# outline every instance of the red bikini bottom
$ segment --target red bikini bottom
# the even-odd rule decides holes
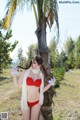
[[[34,102],[27,102],[29,107],[31,107],[39,103],[39,100],[38,100]]]

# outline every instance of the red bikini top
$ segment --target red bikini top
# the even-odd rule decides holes
[[[34,82],[33,78],[29,77],[27,77],[26,82],[27,85],[29,86],[33,86],[40,87],[41,83],[41,79],[36,79]]]

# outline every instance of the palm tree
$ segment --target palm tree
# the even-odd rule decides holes
[[[46,69],[50,68],[49,67],[49,62],[48,58],[49,50],[47,46],[46,37],[46,30],[47,24],[51,30],[51,28],[54,23],[54,19],[56,22],[56,23],[58,30],[57,28],[58,34],[56,35],[59,35],[59,31],[58,16],[57,8],[58,8],[57,4],[57,0],[8,0],[7,9],[8,7],[6,14],[6,16],[4,20],[4,28],[7,29],[9,28],[12,22],[14,16],[17,11],[17,7],[21,7],[20,6],[24,8],[25,3],[26,4],[28,5],[28,4],[32,6],[33,8],[34,13],[35,17],[36,23],[37,28],[35,32],[38,40],[38,44],[37,55],[38,53],[43,57],[44,61],[44,64]],[[48,106],[51,106],[52,102],[53,94],[53,88],[50,88],[48,92],[46,92],[45,97],[44,104],[42,108],[45,108],[41,110],[43,114],[45,119],[47,120],[51,120],[53,119],[51,115],[50,116],[51,112],[51,108]],[[45,85],[46,83],[46,78],[45,80]]]

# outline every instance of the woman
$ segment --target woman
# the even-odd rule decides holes
[[[44,94],[43,93],[49,89],[53,84],[54,86],[54,81],[55,83],[54,79],[49,80],[48,83],[49,83],[48,85],[44,87],[44,75],[42,71],[43,66],[42,63],[43,65],[43,60],[41,56],[36,56],[34,59],[33,58],[29,68],[23,71],[19,79],[17,81],[16,73],[17,75],[17,68],[14,68],[12,73],[13,75],[13,79],[15,87],[16,87],[20,86],[18,85],[22,83],[22,92],[21,103],[21,107],[23,118],[23,120],[38,120],[40,110],[41,106],[43,103],[44,98]],[[43,70],[44,72],[44,69]]]

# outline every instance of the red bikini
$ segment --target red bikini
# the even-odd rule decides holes
[[[38,100],[34,102],[27,102],[29,107],[31,107],[39,103],[39,100]]]
[[[29,77],[27,77],[26,82],[27,85],[29,86],[33,86],[40,87],[41,83],[41,79],[36,79],[34,82],[33,78]]]
[[[40,87],[41,83],[41,79],[36,79],[34,82],[33,78],[29,77],[27,77],[26,81],[26,85],[31,86],[33,86]],[[38,100],[34,102],[27,102],[29,107],[31,107],[39,103],[39,100]]]

